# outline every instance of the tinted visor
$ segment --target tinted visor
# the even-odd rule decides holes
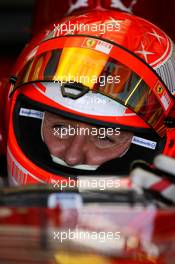
[[[36,81],[50,81],[59,82],[63,85],[72,83],[75,84],[74,88],[83,91],[80,96],[89,91],[92,91],[100,93],[117,101],[132,110],[137,114],[162,137],[165,133],[165,128],[164,121],[173,104],[173,100],[171,96],[155,74],[147,66],[145,71],[141,75],[139,67],[144,66],[143,71],[145,66],[138,58],[136,63],[132,64],[137,66],[139,73],[135,70],[133,71],[130,65],[125,65],[131,63],[130,60],[125,62],[126,51],[118,47],[116,47],[106,42],[100,41],[100,43],[104,43],[107,46],[97,50],[95,43],[89,47],[84,47],[83,40],[84,38],[79,38],[82,42],[82,47],[77,47],[76,38],[71,38],[71,43],[67,44],[66,39],[57,39],[57,48],[50,48],[48,51],[48,46],[44,43],[45,46],[41,47],[35,57],[29,60],[18,76],[15,88],[24,84]],[[148,85],[149,81],[148,77],[150,73],[150,85]],[[133,60],[136,60],[136,59],[133,55]],[[70,42],[70,38],[68,38],[68,42]]]

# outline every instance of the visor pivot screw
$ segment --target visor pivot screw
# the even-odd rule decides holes
[[[10,80],[10,84],[11,82],[14,86],[17,80],[17,77],[15,76],[11,76],[9,82]]]

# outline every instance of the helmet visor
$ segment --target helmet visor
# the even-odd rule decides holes
[[[164,120],[171,108],[174,102],[172,97],[154,73],[147,67],[143,74],[140,73],[140,67],[144,68],[143,62],[137,59],[137,66],[138,70],[136,68],[133,70],[130,64],[130,60],[125,62],[126,51],[120,48],[120,52],[114,49],[119,49],[119,47],[115,47],[107,42],[100,41],[103,45],[103,49],[96,48],[98,43],[94,46],[94,42],[89,44],[89,47],[77,47],[77,43],[72,39],[71,45],[66,46],[65,41],[61,44],[61,39],[57,39],[60,43],[59,48],[54,48],[46,50],[40,48],[40,52],[27,62],[24,68],[19,74],[15,88],[24,84],[36,81],[52,81],[61,83],[58,87],[58,89],[65,87],[69,90],[64,89],[64,96],[71,97],[72,91],[74,95],[72,98],[76,99],[89,91],[100,93],[115,100],[133,111],[139,116],[161,136],[164,136],[165,130]],[[71,86],[69,84],[77,84]],[[133,60],[136,59],[133,55]],[[123,57],[121,55],[123,51]]]

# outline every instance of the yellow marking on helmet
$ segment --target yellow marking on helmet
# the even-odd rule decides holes
[[[96,264],[107,264],[112,263],[106,257],[100,256],[93,254],[71,253],[61,252],[55,255],[56,263],[63,264],[75,264],[79,263],[83,264],[87,264],[91,263]]]
[[[82,48],[73,47],[69,48],[64,48],[61,55],[60,61],[53,79],[58,81],[58,80],[62,82],[68,82],[70,81],[79,82],[86,86],[87,86],[91,89],[93,89],[94,85],[97,81],[107,61],[109,56],[105,54],[89,49],[83,48]]]
[[[126,106],[128,103],[128,102],[136,90],[139,86],[142,81],[142,79],[140,79],[130,94],[126,100],[125,103]]]
[[[27,68],[26,72],[22,81],[24,83],[28,82],[29,76],[30,73],[34,62],[33,60],[32,63],[31,61]]]
[[[35,70],[33,75],[32,78],[34,80],[38,80],[39,79],[38,75],[39,77],[39,73],[41,68],[43,64],[43,56],[39,58],[35,66]]]
[[[162,94],[164,90],[164,88],[160,85],[158,85],[157,90],[157,91],[158,94]]]

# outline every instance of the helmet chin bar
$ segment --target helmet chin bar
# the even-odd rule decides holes
[[[101,165],[93,165],[81,164],[72,166],[67,164],[65,161],[51,154],[52,161],[60,165],[68,167],[73,169],[88,170],[93,171],[97,169],[99,169],[97,168]]]

